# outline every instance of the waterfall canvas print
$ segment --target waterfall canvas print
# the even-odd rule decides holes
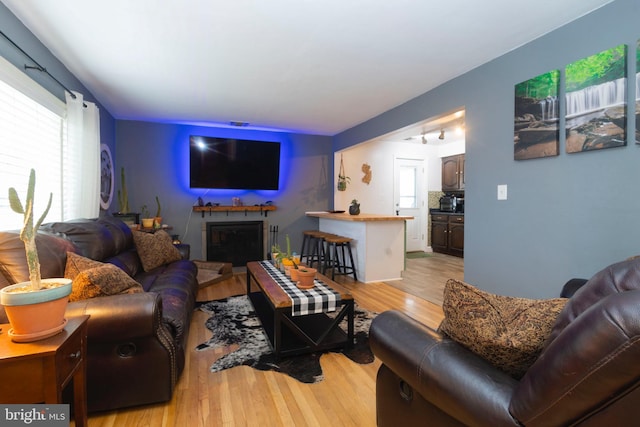
[[[573,153],[617,147],[626,145],[626,45],[620,45],[567,65],[565,73],[566,87],[566,114],[565,118],[566,128],[566,153]]]
[[[554,70],[515,85],[514,141],[514,160],[522,160],[559,155],[559,122],[558,99],[560,70]]]

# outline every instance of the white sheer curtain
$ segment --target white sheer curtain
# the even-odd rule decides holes
[[[67,110],[66,125],[66,137],[63,149],[63,180],[65,199],[63,210],[64,219],[87,218],[93,218],[99,216],[100,200],[100,134],[99,111],[95,104],[83,100],[83,95],[74,91],[75,99],[67,92],[66,97]]]

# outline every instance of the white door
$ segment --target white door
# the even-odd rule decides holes
[[[406,220],[406,252],[426,251],[426,229],[425,225],[427,216],[424,192],[424,179],[425,175],[424,164],[424,160],[420,159],[416,159],[396,158],[394,168],[394,195],[395,211],[397,215],[408,216],[414,217],[414,220]]]

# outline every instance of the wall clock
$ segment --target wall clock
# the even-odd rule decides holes
[[[101,164],[100,202],[101,208],[106,211],[109,208],[113,198],[114,186],[114,168],[111,153],[107,144],[101,144],[100,156]]]

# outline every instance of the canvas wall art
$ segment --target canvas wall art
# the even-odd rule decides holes
[[[573,153],[617,147],[626,145],[626,45],[620,45],[567,65],[565,73],[566,89],[565,99],[566,103],[565,123],[566,127],[566,153]]]
[[[640,77],[640,39],[636,43],[636,55],[635,80],[636,84],[635,89],[635,96],[636,100],[635,111],[635,125],[636,123],[635,138],[636,144],[640,144]]]
[[[560,75],[559,70],[554,70],[515,85],[514,141],[514,160],[522,160],[559,155],[559,120],[558,99]]]

